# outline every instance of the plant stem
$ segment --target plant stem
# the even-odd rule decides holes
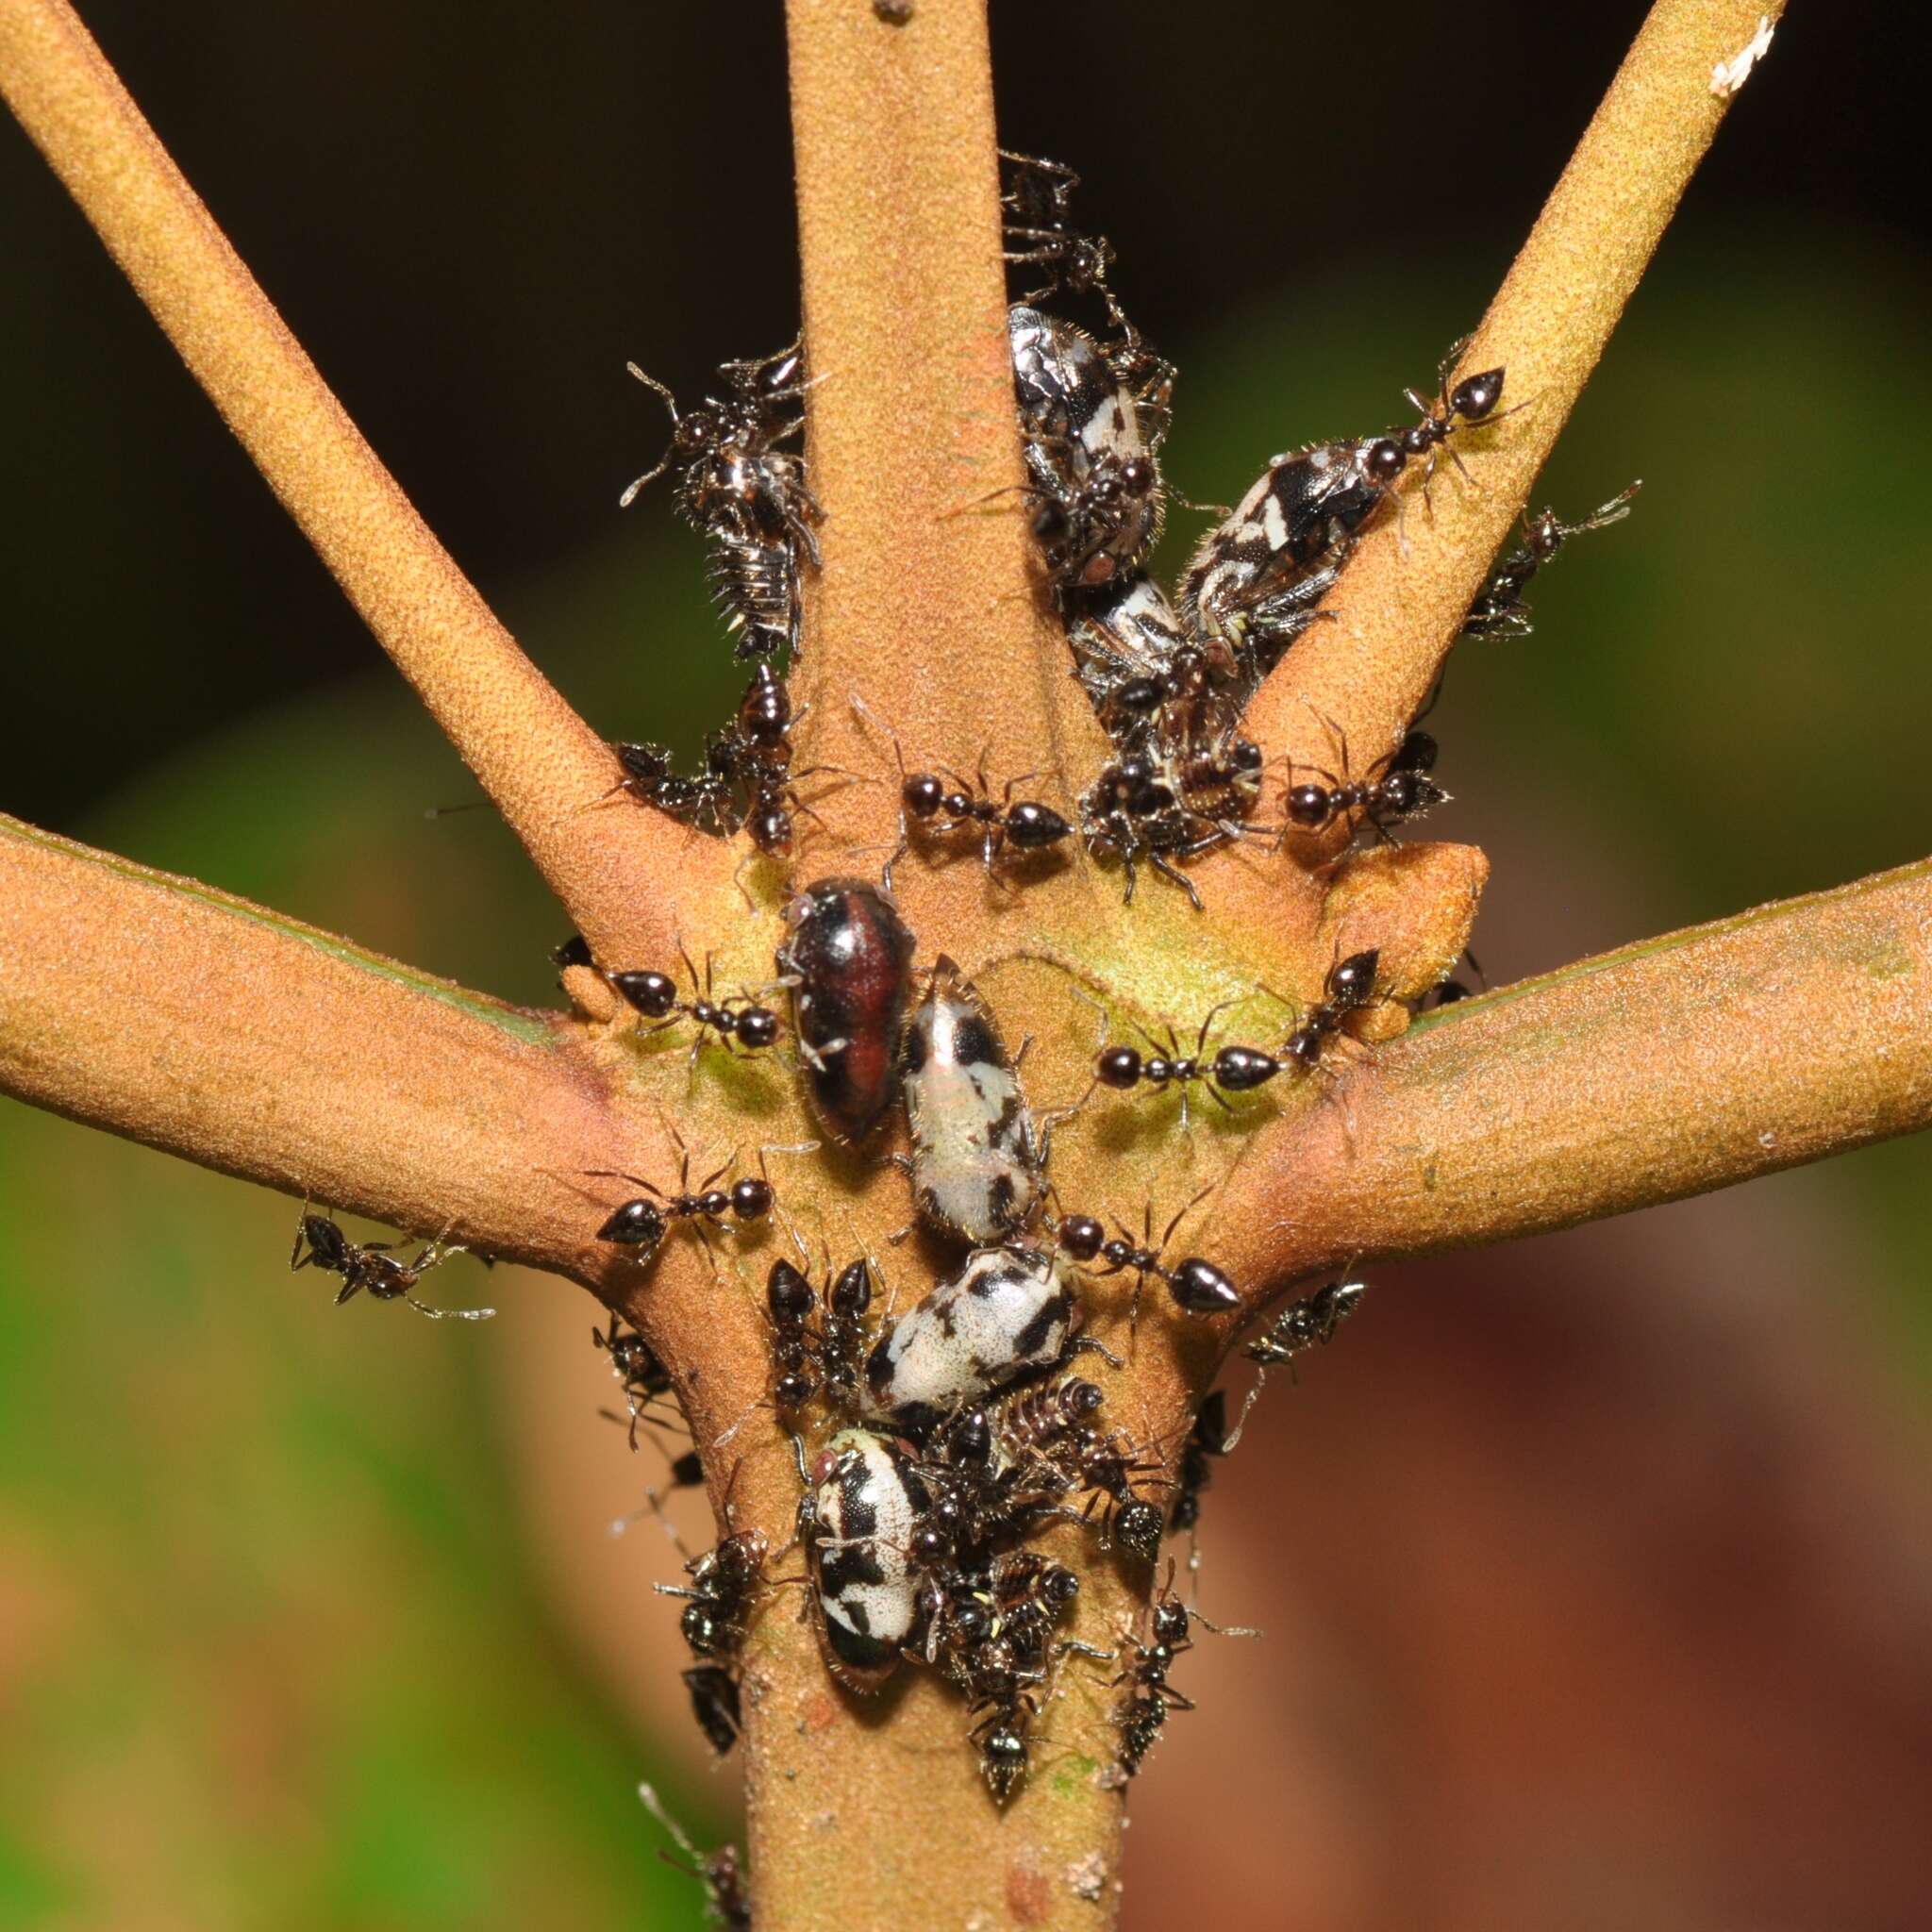
[[[495,803],[601,958],[651,958],[669,951],[681,895],[731,867],[721,847],[691,849],[682,832],[651,812],[592,808],[621,775],[612,754],[517,646],[421,519],[346,414],[144,120],[73,9],[61,0],[12,0],[0,10],[0,90],[262,474]]]
[[[1045,774],[1033,791],[1064,799],[1062,737],[1078,732],[1084,763],[1097,758],[1099,732],[1071,679],[1062,632],[1041,605],[1029,543],[1014,407],[985,8],[976,0],[921,7],[904,28],[885,25],[861,0],[790,0],[787,10],[807,341],[813,377],[808,427],[812,484],[826,510],[824,574],[809,578],[802,687],[811,701],[811,758],[891,781],[891,746],[858,728],[849,707],[855,693],[901,738],[908,758],[973,762],[984,748],[994,774]],[[820,806],[841,841],[890,844],[896,832],[896,788],[891,783],[847,786]],[[971,943],[957,891],[936,891],[908,867],[908,917],[938,946]],[[1087,887],[1084,869],[1049,883],[1047,902]]]
[[[1364,539],[1324,608],[1332,616],[1294,643],[1250,708],[1243,729],[1262,744],[1289,747],[1298,763],[1320,766],[1334,758],[1324,718],[1344,729],[1357,772],[1394,748],[1430,692],[1472,600],[1603,352],[1730,104],[1710,91],[1711,70],[1750,40],[1760,17],[1780,18],[1783,0],[1657,0],[1458,366],[1460,373],[1505,367],[1504,407],[1524,406],[1491,429],[1460,432],[1455,442],[1479,488],[1469,487],[1449,464],[1438,468],[1427,504],[1405,482],[1400,518],[1388,518]]]
[[[1725,1186],[1932,1124],[1932,860],[1656,940],[1443,1010],[1383,1047],[1322,1100],[1255,1139],[1219,1208],[1225,1226],[1257,1225],[1238,1276],[1280,1286],[1317,1270],[1539,1233]]]
[[[135,866],[0,817],[0,1091],[222,1171],[429,1235],[449,1227],[482,1251],[572,1273],[586,1241],[583,1192],[543,1175],[608,1164],[613,1132],[594,1070],[553,1019],[507,1007],[198,884]]]

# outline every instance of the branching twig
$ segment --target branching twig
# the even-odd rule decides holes
[[[681,897],[730,870],[721,850],[699,846],[653,813],[588,809],[620,776],[613,755],[521,651],[425,525],[356,428],[130,99],[65,0],[13,0],[0,10],[0,89],[270,484],[517,833],[564,905],[605,957],[655,958],[668,948]]]
[[[1258,1224],[1246,1278],[1281,1284],[1324,1267],[1515,1238],[1705,1191],[1932,1124],[1932,860],[1636,945],[1448,1009],[1380,1049],[1327,1099],[1256,1139],[1224,1199],[1226,1225]]]
[[[1013,400],[985,8],[971,1],[919,8],[905,28],[884,31],[868,7],[842,0],[788,0],[807,339],[813,371],[809,451],[814,489],[826,508],[824,574],[809,581],[804,685],[813,703],[813,755],[865,774],[891,774],[889,748],[857,730],[848,705],[855,691],[890,721],[916,758],[941,747],[970,764],[983,746],[1002,774],[1046,766],[1036,792],[1064,798],[1062,738],[1075,732],[1087,765],[1103,741],[1072,679],[1060,627],[1041,609],[1029,546]],[[821,808],[843,838],[877,842],[894,836],[891,785],[851,788]],[[959,894],[926,895],[908,871],[912,923],[944,947],[961,941],[936,928]]]
[[[205,887],[125,862],[0,817],[0,1091],[220,1170],[429,1235],[451,1225],[481,1250],[571,1273],[585,1241],[585,1198],[542,1174],[608,1164],[613,1127],[589,1058],[568,1051],[560,1024],[489,1000]]]
[[[1481,493],[1440,469],[1431,491],[1433,515],[1409,488],[1399,530],[1392,519],[1365,538],[1327,605],[1336,621],[1318,624],[1293,646],[1250,708],[1245,728],[1259,743],[1290,746],[1300,762],[1322,765],[1333,758],[1322,718],[1342,725],[1358,766],[1392,749],[1425,699],[1491,558],[1503,543],[1730,104],[1711,90],[1712,68],[1751,40],[1760,16],[1780,17],[1782,0],[1658,0],[1460,363],[1463,373],[1502,365],[1507,371],[1505,406],[1527,405],[1491,430],[1458,438]]]

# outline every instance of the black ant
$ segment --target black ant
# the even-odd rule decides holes
[[[945,839],[963,829],[977,828],[981,836],[982,863],[990,874],[1008,847],[1024,856],[1052,849],[1071,835],[1073,825],[1054,808],[1039,801],[1013,801],[1011,792],[1032,774],[1010,779],[995,803],[982,753],[976,771],[976,790],[950,769],[908,774],[898,737],[856,694],[850,699],[857,715],[891,741],[900,776],[901,839],[881,874],[885,888],[890,893],[891,867],[909,846],[907,814],[934,838]]]
[[[708,1244],[706,1223],[724,1230],[727,1215],[745,1224],[763,1219],[774,1204],[774,1191],[763,1171],[764,1150],[760,1150],[760,1177],[741,1177],[727,1191],[714,1185],[732,1166],[735,1155],[700,1182],[695,1192],[690,1187],[691,1151],[683,1149],[677,1191],[669,1193],[639,1176],[611,1170],[584,1170],[586,1177],[617,1178],[644,1189],[651,1198],[634,1198],[620,1205],[599,1227],[596,1239],[641,1251],[636,1258],[642,1260],[655,1251],[674,1223],[688,1220]]]
[[[794,851],[794,814],[819,821],[816,813],[797,796],[794,787],[805,779],[831,773],[850,776],[836,766],[815,765],[794,773],[791,768],[791,730],[810,707],[793,713],[787,686],[767,662],[759,662],[748,683],[729,729],[713,737],[707,751],[707,769],[744,794],[738,808],[739,822],[747,826],[756,851],[768,858],[789,858]]]
[[[689,1693],[695,1721],[715,1752],[722,1757],[730,1752],[741,1729],[741,1709],[738,1679],[728,1668],[712,1663],[688,1667],[681,1674]]]
[[[1212,1008],[1201,1024],[1193,1051],[1183,1054],[1172,1024],[1165,1025],[1167,1052],[1145,1055],[1126,1045],[1105,1048],[1097,1057],[1092,1084],[1125,1093],[1143,1083],[1158,1092],[1171,1085],[1179,1088],[1182,1130],[1189,1124],[1189,1086],[1198,1083],[1223,1109],[1233,1112],[1225,1094],[1255,1091],[1283,1071],[1286,1061],[1263,1050],[1238,1044],[1222,1045],[1210,1061],[1203,1059],[1206,1040],[1215,1018],[1240,1000],[1231,998]],[[1139,1028],[1152,1043],[1161,1044],[1145,1027]]]
[[[1367,1291],[1364,1283],[1337,1281],[1284,1307],[1264,1336],[1243,1345],[1241,1354],[1265,1368],[1292,1362],[1294,1357],[1315,1346],[1326,1346],[1347,1316],[1351,1315]]]
[[[1380,950],[1372,948],[1339,960],[1325,976],[1324,999],[1307,1010],[1279,1051],[1279,1058],[1304,1072],[1315,1069],[1322,1062],[1330,1041],[1341,1033],[1346,1018],[1374,1003]]]
[[[1234,1430],[1223,1433],[1220,1448],[1210,1453],[1228,1455],[1238,1444],[1249,1415],[1265,1384],[1268,1369],[1286,1364],[1292,1377],[1295,1357],[1317,1346],[1326,1346],[1367,1291],[1364,1283],[1339,1281],[1330,1283],[1284,1307],[1264,1334],[1242,1345],[1241,1355],[1257,1365],[1257,1380],[1245,1398]],[[1224,1425],[1224,1409],[1219,1419]]]
[[[1319,831],[1354,812],[1374,828],[1378,842],[1393,842],[1388,825],[1416,816],[1446,801],[1449,795],[1429,777],[1440,751],[1436,739],[1428,732],[1411,728],[1395,750],[1382,760],[1374,777],[1364,780],[1341,777],[1320,767],[1307,767],[1326,783],[1308,780],[1289,787],[1285,801],[1288,823],[1302,831]],[[1348,762],[1346,736],[1334,725],[1344,773]]]
[[[343,1285],[335,1297],[337,1307],[365,1290],[376,1301],[401,1300],[427,1318],[480,1320],[491,1317],[495,1309],[441,1309],[424,1304],[413,1293],[423,1275],[465,1248],[438,1237],[406,1263],[392,1252],[402,1243],[383,1242],[358,1243],[349,1239],[330,1216],[302,1213],[291,1255],[291,1273],[308,1266],[342,1276]]]
[[[1132,904],[1137,883],[1137,862],[1143,859],[1185,892],[1196,912],[1204,909],[1199,891],[1177,864],[1259,830],[1224,816],[1212,818],[1184,798],[1182,776],[1172,761],[1145,749],[1108,762],[1079,801],[1082,835],[1095,857],[1118,856],[1125,877],[1124,904]]]
[[[748,1626],[748,1616],[763,1586],[768,1542],[762,1531],[745,1530],[726,1535],[711,1549],[686,1560],[685,1569],[691,1581],[686,1586],[656,1584],[657,1593],[687,1599],[680,1616],[680,1631],[694,1655],[702,1658],[736,1658]]]
[[[818,1298],[804,1272],[781,1257],[773,1262],[767,1280],[767,1308],[773,1330],[774,1376],[771,1391],[772,1404],[783,1415],[789,1415],[803,1407],[817,1391],[817,1339],[810,1327]]]
[[[1212,1481],[1212,1459],[1229,1453],[1225,1391],[1216,1389],[1203,1400],[1191,1424],[1179,1458],[1176,1496],[1171,1511],[1171,1528],[1191,1534],[1198,1527],[1201,1495]]]
[[[1158,1243],[1151,1239],[1151,1203],[1143,1207],[1143,1236],[1137,1246],[1124,1224],[1116,1219],[1122,1236],[1106,1240],[1099,1221],[1088,1216],[1066,1217],[1054,1229],[1060,1248],[1078,1263],[1104,1262],[1103,1276],[1132,1270],[1138,1276],[1130,1307],[1130,1324],[1137,1320],[1141,1296],[1148,1275],[1164,1282],[1177,1307],[1186,1314],[1217,1315],[1240,1307],[1240,1292],[1221,1269],[1195,1256],[1171,1268],[1163,1265],[1162,1255],[1179,1223],[1212,1191],[1211,1185],[1184,1205],[1168,1224]]]
[[[1441,456],[1446,454],[1466,482],[1474,483],[1450,440],[1461,428],[1501,422],[1495,412],[1503,392],[1506,373],[1502,366],[1466,376],[1452,389],[1448,386],[1449,374],[1467,344],[1467,338],[1454,346],[1439,369],[1439,388],[1434,399],[1425,398],[1413,388],[1405,389],[1404,395],[1422,420],[1372,444],[1364,456],[1365,470],[1371,480],[1389,485],[1417,458],[1426,458],[1421,487],[1427,503],[1429,487]],[[1503,413],[1513,414],[1525,404]]]
[[[674,1394],[674,1377],[641,1332],[625,1329],[622,1317],[612,1313],[608,1334],[592,1325],[592,1343],[610,1357],[613,1371],[625,1398],[629,1415],[630,1446],[634,1452],[638,1447],[637,1429],[640,1423],[648,1419],[644,1411]]]
[[[621,791],[711,836],[724,837],[739,828],[743,817],[729,774],[716,768],[708,756],[706,773],[695,777],[676,773],[671,751],[655,742],[617,742],[612,745],[623,774],[608,797]]]
[[[1494,566],[1472,603],[1462,627],[1462,635],[1497,635],[1520,638],[1531,634],[1530,610],[1522,594],[1538,571],[1551,560],[1569,539],[1619,522],[1628,515],[1641,484],[1641,479],[1575,524],[1562,524],[1552,508],[1546,508],[1534,517],[1524,516],[1524,543]]]
[[[1216,1625],[1181,1601],[1172,1589],[1173,1569],[1149,1606],[1147,1640],[1129,1633],[1124,1642],[1131,1657],[1126,1669],[1113,1680],[1113,1687],[1129,1686],[1127,1697],[1115,1721],[1122,1739],[1121,1767],[1129,1777],[1135,1774],[1160,1734],[1169,1710],[1192,1710],[1196,1705],[1168,1683],[1168,1674],[1178,1656],[1193,1647],[1190,1630],[1194,1621],[1218,1635],[1253,1636],[1260,1633],[1244,1627]]]
[[[667,1812],[650,1783],[641,1783],[638,1790],[642,1802],[690,1862],[682,1865],[661,1847],[658,1856],[675,1868],[687,1871],[705,1886],[711,1920],[728,1932],[753,1932],[752,1905],[741,1857],[736,1846],[727,1842],[708,1856],[700,1854],[687,1834]]]
[[[1073,192],[1080,184],[1080,176],[1063,163],[1000,149],[998,158],[1008,166],[1000,203],[1006,215],[1007,262],[1045,267],[1050,278],[1044,286],[1025,298],[1028,303],[1064,288],[1074,293],[1106,292],[1106,275],[1114,259],[1114,250],[1105,237],[1084,235],[1068,221]]]
[[[648,969],[608,973],[608,983],[641,1016],[659,1023],[641,1030],[652,1035],[687,1018],[699,1028],[690,1055],[693,1064],[708,1034],[715,1034],[729,1052],[738,1055],[768,1050],[775,1044],[781,1028],[777,1014],[740,994],[720,999],[713,997],[713,956],[708,953],[702,985],[695,966],[680,941],[679,953],[691,979],[693,998],[681,1001],[675,982],[670,975]]]

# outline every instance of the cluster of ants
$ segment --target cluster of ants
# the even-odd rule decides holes
[[[1374,948],[1339,958],[1291,1027],[1265,1046],[1209,1036],[1232,1001],[1201,1021],[1191,1047],[1171,1028],[1146,1045],[1108,1044],[1103,1034],[1086,1095],[1037,1124],[990,1007],[942,955],[923,968],[891,891],[891,867],[911,845],[977,844],[988,872],[1055,851],[1076,833],[1088,853],[1118,861],[1131,900],[1140,863],[1176,883],[1200,907],[1186,861],[1221,843],[1338,825],[1390,828],[1441,802],[1436,741],[1415,726],[1369,774],[1350,774],[1339,731],[1339,771],[1290,768],[1280,824],[1257,824],[1267,755],[1240,732],[1244,707],[1293,641],[1315,622],[1359,537],[1441,460],[1463,431],[1501,422],[1500,367],[1454,379],[1451,356],[1433,402],[1407,391],[1420,419],[1407,428],[1275,456],[1238,506],[1199,541],[1172,599],[1144,566],[1166,513],[1160,453],[1171,424],[1174,370],[1128,320],[1110,286],[1114,253],[1071,220],[1077,176],[1053,161],[1003,155],[1008,260],[1044,277],[1008,310],[1018,427],[1043,592],[1061,615],[1071,665],[1110,741],[1112,756],[1078,796],[1075,822],[984,771],[907,773],[895,737],[902,837],[878,883],[834,876],[803,886],[788,907],[770,991],[720,994],[681,947],[684,975],[598,961],[580,937],[554,955],[571,987],[591,974],[633,1013],[641,1032],[689,1027],[693,1064],[708,1044],[735,1057],[772,1056],[797,1073],[825,1139],[861,1147],[902,1105],[914,1220],[958,1258],[911,1307],[874,1308],[885,1274],[873,1256],[814,1260],[794,1231],[795,1252],[769,1264],[764,1295],[771,1373],[760,1407],[790,1435],[801,1499],[789,1542],[736,1527],[658,1589],[681,1600],[691,1702],[719,1753],[741,1729],[741,1649],[769,1591],[790,1581],[804,1589],[829,1669],[848,1690],[874,1693],[903,1666],[929,1667],[958,1686],[968,1706],[968,1736],[997,1800],[1024,1777],[1035,1721],[1074,1659],[1111,1670],[1119,1781],[1139,1770],[1170,1711],[1192,1707],[1168,1680],[1198,1622],[1172,1572],[1110,1651],[1059,1634],[1080,1579],[1037,1541],[1073,1522],[1152,1567],[1165,1535],[1194,1530],[1214,1461],[1233,1449],[1268,1370],[1327,1342],[1364,1292],[1335,1281],[1288,1307],[1243,1353],[1259,1372],[1231,1429],[1224,1393],[1201,1404],[1183,1443],[1140,1443],[1108,1424],[1105,1381],[1075,1373],[1075,1357],[1114,1356],[1085,1333],[1084,1278],[1131,1275],[1130,1330],[1151,1281],[1182,1321],[1240,1317],[1244,1301],[1224,1272],[1199,1256],[1170,1259],[1169,1244],[1198,1195],[1156,1238],[1062,1208],[1047,1174],[1056,1124],[1101,1094],[1194,1092],[1230,1112],[1257,1088],[1324,1071],[1353,1021],[1387,995]],[[631,365],[669,409],[672,442],[625,496],[672,474],[676,509],[702,535],[727,631],[754,670],[733,718],[712,736],[695,775],[658,744],[616,745],[620,791],[711,836],[746,835],[754,854],[787,860],[800,813],[788,689],[821,523],[797,442],[809,384],[803,344],[725,364],[713,395],[683,412],[663,384]],[[762,1150],[758,1174],[729,1178],[732,1163],[674,1186],[599,1170],[640,1191],[603,1210],[594,1237],[642,1265],[681,1228],[707,1241],[756,1228],[778,1206]],[[413,1291],[428,1270],[458,1250],[443,1237],[408,1260],[305,1210],[291,1261],[340,1275],[341,1301],[359,1291],[431,1308]],[[1522,635],[1536,572],[1574,535],[1627,514],[1636,485],[1577,524],[1545,509],[1493,568],[1464,619],[1465,634]],[[641,1333],[614,1318],[594,1339],[621,1387],[634,1449],[641,1424],[678,1426],[675,1377]],[[728,1924],[751,1924],[736,1856],[690,1854]],[[696,1486],[705,1471],[694,1448],[670,1457],[670,1486]],[[1047,307],[1056,297],[1095,306],[1091,331]],[[797,1550],[803,1574],[771,1574]]]

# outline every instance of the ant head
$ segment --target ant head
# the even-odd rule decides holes
[[[706,407],[699,407],[676,421],[673,441],[674,448],[680,454],[688,456],[701,452],[724,428],[715,411]]]
[[[733,1184],[728,1198],[731,1211],[740,1221],[758,1220],[769,1212],[774,1203],[774,1191],[769,1181],[761,1177],[745,1177]]]
[[[792,856],[794,844],[792,814],[784,805],[764,806],[754,814],[748,823],[748,830],[758,851],[770,858],[788,858]]]
[[[1383,437],[1371,444],[1363,459],[1365,469],[1371,480],[1377,483],[1389,483],[1401,474],[1408,459],[1408,453],[1397,440]]]
[[[1130,497],[1145,498],[1153,492],[1158,483],[1158,473],[1156,465],[1151,458],[1134,457],[1122,463],[1119,473],[1121,486]]]
[[[1479,423],[1491,415],[1501,400],[1506,371],[1499,367],[1465,378],[1456,386],[1447,398],[1447,410],[1451,418],[1459,418],[1468,423]]]
[[[1326,787],[1312,781],[1291,787],[1287,796],[1287,810],[1291,823],[1305,827],[1318,828],[1326,823],[1329,815],[1331,794]]]
[[[946,787],[939,776],[929,772],[906,776],[901,789],[902,805],[916,819],[928,820],[937,814],[946,795]]]
[[[1099,1256],[1106,1240],[1105,1227],[1096,1218],[1077,1215],[1061,1218],[1055,1231],[1060,1250],[1076,1262],[1091,1261]],[[1116,1053],[1133,1054],[1131,1049],[1115,1049]],[[1138,1069],[1139,1056],[1133,1055]]]

